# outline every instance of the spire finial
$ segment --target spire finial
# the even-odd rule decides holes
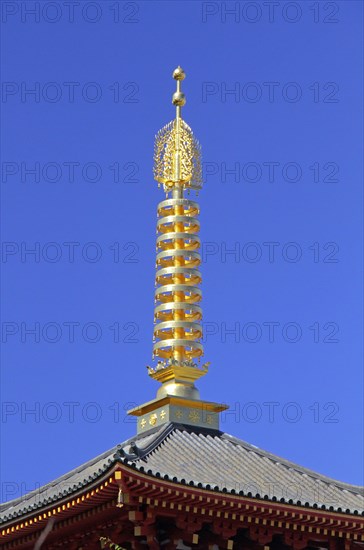
[[[172,97],[172,103],[176,108],[176,118],[169,123],[160,130],[156,136],[154,158],[154,176],[157,181],[162,184],[166,193],[170,192],[176,197],[182,198],[185,188],[199,191],[202,186],[202,175],[200,145],[194,136],[192,130],[181,117],[181,110],[186,102],[186,98],[181,89],[181,83],[185,79],[186,75],[183,69],[179,66],[173,72],[173,77],[176,82],[176,90]]]
[[[181,82],[185,79],[186,75],[183,69],[179,66],[173,71],[173,77],[176,81],[177,86],[176,91],[173,95],[172,99],[172,103],[176,106],[176,119],[180,118],[181,114],[181,107],[185,106],[186,100],[185,96],[181,90]]]

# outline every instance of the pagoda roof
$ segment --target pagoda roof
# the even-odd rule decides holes
[[[182,485],[224,493],[312,508],[357,515],[364,515],[364,488],[335,480],[298,465],[223,432],[170,423],[126,441],[40,488],[16,499],[0,505],[0,524],[6,525],[79,493],[91,486],[101,478],[119,462],[146,475]]]

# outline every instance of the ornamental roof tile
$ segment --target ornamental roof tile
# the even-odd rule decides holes
[[[231,494],[239,494],[254,498],[281,502],[332,511],[364,515],[364,488],[337,481],[293,463],[247,443],[228,434],[217,431],[196,429],[181,425],[169,424],[152,431],[145,435],[130,439],[46,485],[19,498],[0,505],[0,524],[12,523],[15,519],[45,507],[81,490],[99,478],[115,464],[121,462],[153,477],[163,478],[170,481]]]

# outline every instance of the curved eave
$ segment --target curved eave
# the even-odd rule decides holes
[[[176,503],[187,511],[192,507],[204,514],[207,508],[210,515],[223,512],[232,516],[247,515],[259,518],[265,517],[271,520],[310,527],[327,525],[331,531],[358,533],[364,529],[364,516],[347,510],[309,507],[299,502],[269,499],[265,496],[236,494],[232,491],[228,492],[223,488],[204,486],[200,483],[163,479],[159,476],[144,472],[134,464],[127,463],[125,459],[115,458],[113,463],[98,478],[91,481],[83,488],[51,504],[46,502],[39,510],[25,511],[20,515],[5,520],[1,530],[2,540],[43,529],[50,517],[54,517],[58,521],[80,514],[86,510],[115,499],[121,486],[124,493],[129,495],[129,503],[131,507],[134,498],[136,502],[144,501],[156,507],[164,501],[163,509],[174,509]],[[153,490],[153,497],[149,496]]]

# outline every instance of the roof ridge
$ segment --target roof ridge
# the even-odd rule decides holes
[[[168,437],[175,429],[175,425],[170,422],[165,425],[162,430],[160,429],[155,432],[155,437],[145,446],[138,446],[137,443],[138,439],[134,438],[130,440],[125,443],[118,446],[117,455],[121,456],[126,462],[135,462],[139,460],[144,460],[147,456],[158,448]],[[128,444],[132,452],[128,453],[125,448]],[[147,432],[143,435],[148,436]]]
[[[82,472],[87,468],[91,467],[101,460],[103,459],[111,461],[109,465],[113,462],[115,455],[121,448],[141,439],[134,436],[119,444],[115,445],[106,451],[68,471],[44,484],[22,495],[11,500],[0,503],[0,513],[4,513],[11,508],[21,503],[22,503],[26,506],[27,502],[38,495],[40,496],[55,487],[71,478],[76,474]],[[151,433],[143,434],[143,438],[148,435],[152,435]],[[160,431],[160,427],[156,434],[158,435]],[[167,430],[163,430],[162,434]]]
[[[220,435],[221,437],[222,432],[216,429],[196,427],[188,425],[172,422],[167,422],[162,428],[154,429],[155,435],[156,437],[149,442],[145,447],[136,445],[141,437],[135,437],[130,439],[118,446],[117,454],[125,460],[129,462],[134,462],[145,459],[148,455],[156,450],[168,437],[172,432],[181,430],[204,435]],[[147,432],[143,433],[143,438],[146,438],[154,433],[152,429]],[[129,445],[131,453],[126,451],[125,448]]]

